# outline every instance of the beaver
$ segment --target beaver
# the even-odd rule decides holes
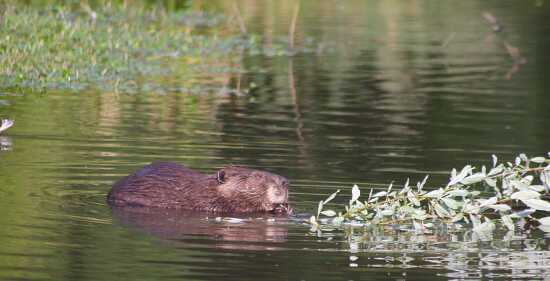
[[[170,208],[195,211],[201,211],[217,213],[246,213],[261,212],[284,213],[290,212],[288,205],[288,180],[281,176],[268,172],[235,166],[226,167],[211,175],[206,175],[178,164],[167,162],[160,162],[151,164],[116,182],[107,196],[108,203],[112,206],[132,206]]]

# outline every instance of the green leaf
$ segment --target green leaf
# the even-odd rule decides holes
[[[546,211],[550,212],[550,202],[545,201],[538,199],[525,199],[527,200],[522,200],[523,203],[529,207],[537,210]]]
[[[509,182],[513,188],[517,189],[518,190],[527,190],[527,189],[529,185],[528,183],[518,180],[509,180]]]
[[[382,192],[378,192],[371,196],[374,198],[379,197],[381,197],[387,195],[387,192],[385,191],[380,191]]]
[[[317,217],[319,217],[319,215],[321,212],[323,208],[323,204],[324,205],[322,200],[321,200],[318,205]]]
[[[426,175],[422,181],[423,182],[420,182],[417,186],[417,191],[420,192],[424,186],[427,181],[429,177],[429,175]]]
[[[471,221],[474,228],[479,226],[481,223],[480,218],[479,220],[479,215],[474,215],[470,214],[469,216],[470,220]]]
[[[451,179],[447,186],[451,186],[456,184],[460,182],[470,174],[473,169],[473,167],[469,165],[466,165],[461,171],[458,175],[455,176],[456,171],[454,169],[453,171]]]
[[[502,173],[503,169],[504,171],[504,166],[501,164],[496,167],[490,170],[488,174],[486,175],[491,176],[496,175]]]
[[[491,178],[485,178],[485,183],[490,186],[494,188],[498,187],[497,186],[497,181],[495,179]]]
[[[468,195],[470,191],[462,189],[458,189],[456,190],[452,190],[447,192],[447,195],[450,197],[464,197]]]
[[[444,209],[441,205],[436,203],[433,207],[437,215],[442,218],[451,217],[451,216],[448,211]]]
[[[356,185],[354,185],[352,189],[352,198],[350,202],[350,205],[353,201],[354,202],[359,199],[360,195],[360,191],[358,186]]]
[[[502,223],[510,230],[513,231],[515,230],[515,226],[513,221],[509,215],[504,215],[506,216],[502,216],[501,219]]]
[[[318,225],[317,220],[315,216],[311,216],[309,220],[309,223],[313,225]]]
[[[525,161],[525,162],[529,161],[529,159],[526,155],[525,153],[521,153],[519,156],[521,160]]]
[[[540,196],[541,195],[537,192],[530,190],[524,190],[513,193],[510,197],[511,199],[518,200],[525,200],[539,198]]]
[[[546,216],[548,217],[545,217],[538,219],[538,222],[543,225],[549,225],[550,227],[550,216]]]
[[[463,213],[459,213],[457,214],[453,217],[452,217],[451,221],[454,223],[461,221],[464,217]]]
[[[531,208],[530,209],[526,209],[512,213],[510,216],[513,218],[522,218],[527,217],[532,214],[536,212],[536,210]]]
[[[476,173],[461,180],[460,183],[465,184],[463,185],[468,185],[476,183],[483,181],[486,177],[486,175],[481,173]]]
[[[413,192],[409,191],[407,194],[407,198],[412,204],[416,206],[420,206],[420,203]]]
[[[414,209],[414,211],[411,215],[411,218],[419,220],[425,220],[427,218],[426,211],[425,211],[421,209]]]
[[[469,203],[465,203],[463,210],[464,213],[467,214],[478,214],[480,212],[480,208],[477,206],[473,205]]]
[[[545,162],[546,159],[543,157],[533,157],[535,158],[531,158],[530,161],[536,163],[540,164]]]
[[[540,178],[541,182],[545,184],[548,187],[550,187],[550,170],[546,170],[545,168],[545,171],[540,174]],[[550,165],[548,166],[549,168],[550,166]]]
[[[540,225],[538,228],[547,233],[550,233],[550,225]]]
[[[528,187],[528,189],[536,192],[540,192],[539,193],[544,191],[547,189],[542,185],[532,185]]]
[[[360,201],[358,200],[354,202],[353,207],[356,208],[363,208],[365,205]]]
[[[479,206],[480,208],[495,204],[498,200],[497,197],[492,197],[490,198],[485,200],[483,199],[476,199],[482,204]]]
[[[339,215],[338,217],[333,218],[332,223],[335,224],[340,224],[345,220],[343,216]]]
[[[335,198],[336,196],[340,191],[340,189],[337,190],[337,191],[331,194],[328,198],[324,200],[323,205],[327,204],[329,202]]]
[[[445,205],[449,207],[450,209],[454,209],[455,210],[461,207],[462,203],[459,203],[458,201],[448,198],[444,198],[440,199],[445,203]]]
[[[325,210],[320,213],[326,216],[331,217],[332,217],[336,215],[336,212],[332,210]]]
[[[444,191],[444,190],[440,188],[441,189],[433,190],[425,194],[424,197],[433,198],[438,198],[443,195]]]
[[[534,178],[532,175],[529,175],[525,176],[522,180],[521,178],[521,182],[526,184],[527,186],[531,185],[532,182]]]
[[[510,211],[511,209],[511,207],[505,204],[495,204],[486,206],[497,211],[502,212]]]

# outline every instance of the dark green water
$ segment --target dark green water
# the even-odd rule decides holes
[[[356,233],[310,233],[308,226],[284,219],[254,219],[239,223],[217,221],[211,216],[184,217],[169,213],[150,215],[114,212],[105,204],[105,196],[114,181],[155,160],[174,161],[208,173],[230,163],[268,170],[291,179],[291,203],[300,212],[315,212],[317,202],[338,188],[346,190],[356,183],[361,187],[384,188],[391,180],[401,185],[407,177],[419,181],[427,173],[431,174],[430,187],[443,183],[453,167],[488,164],[492,153],[507,161],[522,151],[533,157],[550,151],[550,35],[549,3],[542,1],[460,1],[386,1],[302,1],[296,34],[296,46],[315,46],[292,57],[270,55],[270,41],[286,41],[293,2],[243,1],[238,3],[249,32],[264,34],[266,41],[266,54],[243,56],[230,75],[209,72],[196,74],[196,80],[184,82],[205,92],[181,93],[169,90],[180,82],[177,77],[165,77],[166,91],[143,89],[133,94],[92,91],[13,94],[9,91],[0,92],[0,117],[16,119],[16,125],[0,137],[0,280],[422,280],[426,278],[446,280],[547,280],[550,275],[550,238],[539,233],[499,235],[494,240],[482,242],[466,234],[420,235],[387,232],[366,236]],[[496,34],[481,14],[490,11],[504,28]],[[231,95],[221,88],[219,80],[228,80],[227,89],[252,88],[249,94]],[[514,58],[505,46],[518,48],[521,58]],[[224,12],[231,16],[233,12],[230,5]]]

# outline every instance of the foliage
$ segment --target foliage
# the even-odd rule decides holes
[[[184,58],[188,56],[200,57],[203,53],[230,46],[233,38],[223,39],[214,35],[208,36],[187,32],[186,21],[197,16],[192,14],[183,12],[166,13],[162,10],[147,11],[139,7],[129,7],[125,8],[120,5],[108,5],[93,11],[87,5],[75,10],[63,5],[49,6],[40,9],[30,6],[13,4],[7,6],[2,14],[3,26],[0,30],[0,66],[0,75],[2,87],[45,88],[60,88],[79,89],[91,85],[107,85],[113,88],[130,83],[133,79],[167,73],[182,73],[181,67],[171,62],[174,57]],[[212,52],[218,54],[222,52]]]
[[[540,229],[550,233],[550,203],[547,198],[550,193],[550,159],[543,157],[528,158],[525,154],[520,154],[513,163],[498,163],[497,157],[493,155],[493,165],[489,171],[484,165],[478,172],[472,165],[467,165],[459,171],[453,168],[449,182],[445,186],[428,191],[424,189],[428,176],[414,186],[410,186],[408,178],[402,189],[396,190],[391,183],[387,190],[375,192],[371,189],[367,199],[363,201],[359,200],[361,193],[357,185],[353,186],[351,199],[343,211],[338,212],[324,207],[337,196],[340,190],[332,194],[325,200],[319,202],[317,215],[311,217],[309,222],[315,231],[327,226],[332,227],[344,224],[363,226],[386,225],[410,223],[414,231],[422,233],[434,228],[434,223],[451,225],[457,229],[469,224],[473,227],[473,231],[483,235],[490,235],[496,227],[495,221],[499,221],[510,230],[515,230],[518,225],[526,225],[533,222],[538,223]],[[481,186],[485,187],[484,192],[475,188]]]
[[[167,85],[165,77],[170,76],[179,81],[190,81],[207,72],[219,76],[220,72],[239,72],[238,61],[243,53],[258,54],[293,55],[285,50],[284,42],[270,49],[264,49],[261,38],[253,34],[244,36],[238,32],[234,22],[224,15],[188,10],[172,10],[162,6],[152,8],[136,2],[129,5],[107,1],[103,5],[89,6],[83,2],[79,5],[62,4],[38,6],[28,5],[16,1],[0,6],[0,84],[3,89],[20,88],[39,90],[58,88],[62,89],[81,90],[90,87],[131,93],[139,85],[147,89],[156,88]],[[190,86],[185,84],[174,91],[187,91]]]

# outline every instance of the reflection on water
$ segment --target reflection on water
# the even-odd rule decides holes
[[[0,151],[5,150],[10,150],[12,145],[11,139],[9,137],[5,136],[0,136]]]
[[[319,242],[326,242],[347,240],[345,251],[349,254],[349,267],[362,269],[377,268],[409,269],[413,268],[436,269],[443,268],[447,271],[440,276],[465,279],[472,278],[504,278],[512,276],[520,278],[540,278],[550,273],[550,246],[548,238],[540,237],[540,233],[520,234],[511,232],[497,233],[490,239],[477,236],[475,232],[467,231],[448,230],[443,225],[430,234],[420,234],[413,232],[405,231],[401,228],[389,229],[383,229],[377,228],[368,230],[348,228],[345,232],[325,233],[316,233]],[[339,251],[335,249],[326,249],[326,251]]]
[[[401,231],[359,232],[355,230],[313,233],[297,218],[270,218],[221,221],[199,215],[112,210],[105,204],[105,196],[114,181],[153,161],[174,161],[207,173],[232,163],[282,174],[291,180],[290,201],[298,213],[314,212],[318,202],[339,188],[386,188],[389,182],[404,183],[408,176],[414,183],[429,173],[434,185],[445,182],[452,167],[488,164],[492,153],[507,161],[522,151],[532,157],[550,150],[550,113],[549,82],[545,75],[550,69],[548,5],[537,6],[535,2],[467,1],[449,3],[437,1],[301,1],[295,29],[295,48],[309,47],[310,51],[287,56],[286,50],[276,50],[277,43],[287,41],[295,1],[239,1],[237,5],[245,32],[262,34],[266,52],[210,61],[181,57],[181,63],[203,71],[183,77],[162,77],[162,89],[147,89],[147,78],[131,93],[89,90],[76,93],[55,91],[17,95],[1,92],[0,118],[14,118],[18,123],[0,138],[0,280],[113,280],[113,276],[126,280],[388,280],[507,279],[548,280],[550,264],[549,240],[538,232],[499,234],[491,239],[480,239],[467,232],[445,232],[425,236]],[[224,1],[193,2],[192,6],[231,16],[235,14],[234,2]],[[502,28],[496,33],[484,13],[489,13]],[[349,198],[337,197],[335,203],[345,203]]]
[[[148,208],[113,208],[113,215],[124,225],[152,235],[162,239],[166,239],[183,242],[194,242],[202,240],[214,240],[216,245],[210,245],[216,248],[254,250],[274,250],[278,243],[285,242],[287,236],[286,219],[282,217],[260,217],[256,216],[248,217],[217,217],[213,214],[193,213],[177,210],[168,210]]]

